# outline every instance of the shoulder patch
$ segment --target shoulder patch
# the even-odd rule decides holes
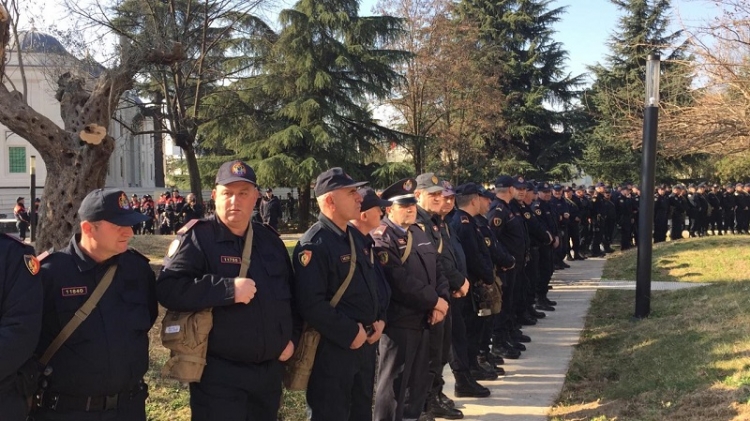
[[[502,219],[498,217],[494,217],[492,221],[493,225],[496,226],[496,227],[501,225],[502,223]]]
[[[537,216],[541,216],[542,214],[542,213],[541,209],[536,208],[538,209],[535,210],[535,213]]]
[[[487,247],[490,247],[491,245],[491,239],[488,237],[484,237],[484,241]]]
[[[461,223],[467,224],[471,221],[469,221],[469,217],[465,215],[461,215],[460,220]]]
[[[299,261],[302,266],[305,267],[309,264],[312,258],[312,254],[313,254],[312,250],[304,250],[298,254]]]
[[[386,251],[380,251],[376,254],[378,254],[378,259],[380,263],[384,265],[387,264],[388,260],[388,252]]]
[[[192,219],[187,223],[180,228],[177,233],[179,235],[183,235],[191,230],[194,226],[200,222],[202,222],[202,220],[198,219]]]
[[[39,273],[40,267],[40,263],[38,259],[33,255],[24,255],[24,261],[25,265],[31,274],[32,275],[36,275]]]
[[[525,211],[524,216],[526,219],[530,219],[531,217],[531,216],[530,212],[526,212]]]

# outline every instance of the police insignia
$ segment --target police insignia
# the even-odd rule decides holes
[[[246,174],[246,170],[244,164],[243,166],[242,162],[238,161],[238,162],[234,163],[231,168],[231,173],[236,176],[243,176]]]
[[[498,217],[493,218],[493,222],[492,220],[494,226],[500,226],[502,222],[502,219]]]
[[[298,255],[300,263],[303,267],[305,267],[310,263],[312,255],[312,251],[310,250],[305,250],[301,252]]]
[[[439,181],[439,179],[435,176],[433,175],[431,178],[432,183],[437,185]]]
[[[531,218],[531,214],[529,212],[525,212],[524,215],[524,216],[526,219],[530,219]]]
[[[167,257],[173,257],[177,250],[178,250],[180,243],[179,239],[175,239],[170,245],[167,252]]]
[[[386,264],[388,261],[388,252],[386,251],[381,251],[379,252],[378,253],[378,260],[379,260],[381,264]]]
[[[24,261],[27,268],[32,275],[36,275],[39,273],[40,267],[40,263],[38,259],[34,256],[32,255],[24,255]]]
[[[413,184],[411,180],[406,180],[408,181],[404,182],[403,186],[402,186],[404,190],[408,192],[409,190],[410,192],[413,187]]]
[[[490,247],[491,243],[491,241],[489,237],[484,237],[484,240],[487,247]]]
[[[540,216],[542,213],[540,209],[536,209],[535,212],[536,215]]]
[[[118,200],[118,204],[120,208],[125,209],[130,209],[129,201],[126,194],[122,192],[119,197]]]
[[[347,263],[351,261],[351,254],[348,254],[340,256],[340,261],[343,263]]]
[[[468,223],[470,222],[468,216],[465,215],[461,215],[461,223]]]

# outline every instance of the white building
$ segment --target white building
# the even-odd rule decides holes
[[[103,69],[98,63],[82,61],[69,54],[58,40],[52,36],[33,30],[19,34],[19,42],[10,41],[11,48],[7,53],[5,84],[11,90],[22,91],[24,85],[16,47],[20,46],[25,77],[28,105],[60,126],[64,128],[60,114],[59,102],[55,99],[56,83],[59,75],[68,71],[88,74],[92,79],[101,73]],[[154,163],[154,134],[133,136],[120,121],[127,123],[137,121],[141,131],[153,131],[153,121],[149,118],[141,118],[139,114],[141,102],[133,93],[127,92],[122,98],[116,117],[109,125],[109,133],[116,141],[115,149],[109,160],[106,187],[121,188],[127,192],[141,195],[145,193],[153,194],[155,190]],[[12,209],[18,196],[25,197],[27,208],[33,200],[29,198],[30,178],[29,174],[30,156],[36,156],[37,196],[42,196],[46,175],[46,168],[39,153],[25,140],[0,124],[0,203],[0,212],[12,217]]]

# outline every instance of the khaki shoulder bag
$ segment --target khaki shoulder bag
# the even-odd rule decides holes
[[[213,326],[212,308],[208,308],[197,312],[180,312],[168,310],[163,318],[161,330],[161,335],[162,344],[170,350],[170,358],[161,370],[162,377],[170,377],[185,383],[199,382],[206,364],[206,358],[208,346],[208,337]],[[247,276],[247,272],[250,266],[253,237],[252,221],[248,227],[242,254],[242,262],[240,267],[239,276]]]
[[[317,350],[321,336],[319,332],[305,323],[298,345],[295,350],[293,355],[286,363],[286,367],[284,377],[284,386],[289,390],[306,390],[314,363]],[[341,285],[338,289],[330,302],[331,307],[336,307],[346,290],[350,284],[356,269],[356,247],[351,232],[349,232],[349,239],[351,250],[351,256],[349,272]]]

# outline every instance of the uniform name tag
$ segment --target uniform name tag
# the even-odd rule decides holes
[[[349,254],[344,255],[340,256],[340,259],[342,263],[347,263],[351,261],[351,255]]]
[[[178,325],[173,325],[171,326],[167,326],[165,329],[165,333],[169,334],[178,333],[180,332],[180,326]]]
[[[79,296],[83,296],[87,295],[87,287],[85,286],[82,286],[78,287],[70,287],[62,288],[62,296],[65,297]]]
[[[221,256],[220,260],[224,265],[224,263],[229,264],[240,264],[241,266],[242,261],[241,257],[231,256]]]

